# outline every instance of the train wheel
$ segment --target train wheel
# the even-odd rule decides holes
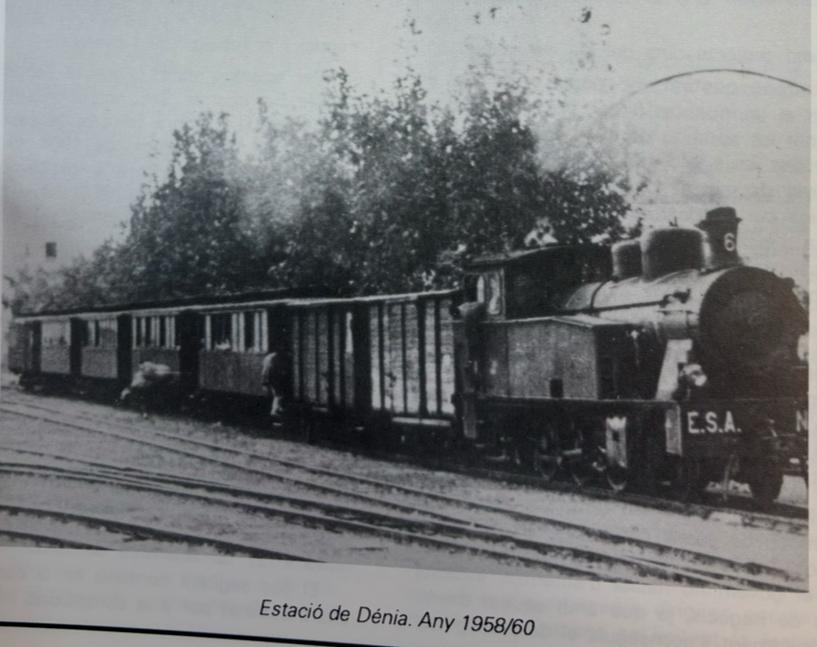
[[[569,462],[568,470],[574,483],[580,487],[585,487],[597,476],[598,472],[593,463],[582,457]]]
[[[577,434],[573,448],[566,453],[569,458],[566,462],[568,470],[574,483],[580,487],[584,487],[601,474],[603,470],[604,458],[595,443],[591,431],[582,431]]]
[[[709,484],[709,479],[706,475],[704,467],[701,461],[685,459],[681,459],[676,470],[675,487],[679,497],[683,501],[694,501],[699,500]]]
[[[783,473],[781,467],[777,464],[771,461],[763,461],[757,463],[752,471],[748,476],[747,480],[754,498],[761,506],[766,507],[770,506],[779,495],[782,487],[783,479]]]
[[[607,482],[611,489],[616,492],[622,492],[626,490],[629,484],[629,470],[616,465],[608,465],[605,473]]]
[[[546,482],[550,482],[554,480],[559,472],[562,464],[562,456],[561,447],[558,439],[558,435],[553,429],[548,429],[536,439],[532,441],[532,470]]]
[[[300,430],[304,442],[311,445],[318,444],[319,441],[317,425],[315,419],[308,413],[300,417]]]

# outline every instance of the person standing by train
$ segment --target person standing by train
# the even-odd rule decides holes
[[[270,416],[274,418],[280,417],[284,413],[283,400],[285,389],[286,372],[285,365],[285,359],[282,352],[271,351],[264,358],[262,364],[262,385],[270,401]]]

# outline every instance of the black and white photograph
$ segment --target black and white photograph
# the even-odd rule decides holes
[[[339,2],[308,0],[7,0],[3,110],[2,387],[0,398],[0,547],[58,549],[67,556],[103,551],[349,565],[703,589],[799,593],[809,591],[808,372],[811,27],[809,2],[370,0]],[[543,630],[530,617],[465,616],[466,631],[528,637]],[[384,624],[401,625],[401,612],[383,605]],[[405,617],[435,629],[436,617]],[[314,607],[304,603],[292,612],[311,617]]]

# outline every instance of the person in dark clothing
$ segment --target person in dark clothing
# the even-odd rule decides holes
[[[468,302],[459,306],[458,313],[464,324],[464,332],[467,354],[466,370],[464,375],[465,383],[464,387],[466,391],[473,392],[479,389],[481,377],[480,357],[483,349],[482,329],[481,325],[486,315],[486,307],[484,303],[478,302]]]

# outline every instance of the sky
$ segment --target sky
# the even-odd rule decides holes
[[[592,148],[621,163],[634,180],[645,179],[648,187],[633,200],[648,225],[693,224],[709,209],[726,203],[736,207],[742,219],[739,245],[747,260],[806,282],[808,243],[810,94],[782,83],[735,73],[700,74],[638,92],[649,83],[672,74],[700,69],[731,68],[760,72],[806,86],[810,83],[810,19],[808,2],[649,0],[614,2],[431,0],[350,1],[290,0],[6,0],[3,177],[3,272],[42,262],[45,241],[58,242],[60,263],[90,252],[108,237],[117,237],[147,173],[165,174],[174,130],[204,110],[229,113],[243,152],[252,152],[257,98],[263,98],[277,117],[318,118],[324,96],[323,72],[342,65],[360,90],[378,93],[409,65],[418,71],[434,100],[450,101],[468,68],[488,56],[500,74],[522,73],[531,79],[531,94],[547,98],[554,77],[561,79],[566,103],[540,131],[544,164],[557,165]]]

